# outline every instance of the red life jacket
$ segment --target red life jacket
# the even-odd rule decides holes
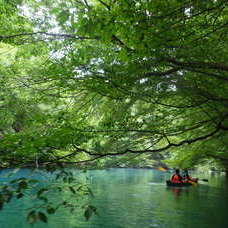
[[[175,183],[182,183],[182,177],[180,175],[174,174],[171,179],[172,182]]]

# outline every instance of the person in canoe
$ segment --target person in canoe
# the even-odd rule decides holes
[[[180,171],[181,170],[177,169],[175,170],[175,174],[172,175],[171,180],[172,183],[183,183],[183,179],[181,175],[180,176]]]
[[[183,181],[186,182],[190,183],[194,182],[197,183],[198,182],[198,178],[193,178],[189,176],[188,170],[184,170]]]

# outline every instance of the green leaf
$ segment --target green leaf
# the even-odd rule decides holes
[[[42,194],[47,191],[49,190],[47,188],[44,188],[40,189],[37,193],[37,197],[39,197],[40,199],[41,194]]]
[[[23,180],[19,182],[18,187],[20,189],[26,189],[28,186],[27,182],[24,180]]]
[[[45,223],[49,222],[48,221],[48,219],[46,215],[42,212],[38,212],[38,216],[39,220],[40,220]]]
[[[54,214],[56,210],[55,208],[51,207],[47,207],[46,211],[47,211],[48,214]]]
[[[29,212],[27,216],[27,222],[30,224],[34,224],[37,220],[37,215],[35,211],[33,210]]]
[[[93,198],[94,196],[94,195],[91,189],[91,188],[87,187],[89,188],[87,188],[89,193]]]
[[[75,189],[71,186],[69,186],[70,191],[74,194],[76,194],[76,193]]]
[[[84,213],[84,215],[87,221],[89,220],[93,213],[93,209],[92,211],[90,207],[87,207]]]
[[[24,195],[23,193],[18,193],[20,194],[17,194],[16,198],[17,196],[17,200],[18,199],[22,198]]]
[[[92,206],[93,205],[89,205],[88,207],[87,205],[86,211],[85,209],[84,215],[87,221],[89,220],[93,213],[96,214],[97,214],[97,210],[96,207]]]
[[[4,205],[4,203],[3,199],[0,199],[0,210],[2,210]]]
[[[8,191],[4,193],[3,192],[3,196],[6,202],[9,203],[11,200],[13,196],[13,192],[9,191]]]

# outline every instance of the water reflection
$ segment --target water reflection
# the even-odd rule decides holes
[[[189,187],[167,187],[167,191],[171,191],[173,193],[174,197],[178,197],[182,195],[180,194],[189,194]]]
[[[167,187],[165,182],[170,176],[170,174],[154,170],[146,169],[110,169],[108,170],[89,170],[86,174],[75,169],[74,173],[81,181],[87,183],[93,191],[95,198],[91,198],[88,203],[96,206],[98,209],[99,216],[93,216],[87,223],[82,215],[80,209],[72,214],[63,209],[56,214],[51,216],[48,224],[39,223],[34,225],[33,228],[91,228],[147,228],[151,227],[166,228],[190,228],[194,227],[207,228],[228,228],[227,216],[228,206],[228,189],[225,181],[224,176],[216,175],[209,177],[204,174],[193,174],[197,177],[210,179],[208,183],[201,183],[197,186],[184,187],[180,188],[174,187]],[[0,214],[0,228],[31,228],[24,220],[26,212],[25,208],[34,204],[32,194],[27,198],[9,205]],[[42,171],[35,174],[37,178],[49,182],[53,179],[51,175]],[[50,196],[57,202],[68,196],[67,191],[62,194]],[[18,177],[30,175],[28,170],[21,170],[17,175]],[[5,175],[8,171],[2,171]]]

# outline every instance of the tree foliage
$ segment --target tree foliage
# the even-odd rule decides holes
[[[119,1],[96,0],[60,1],[16,1],[12,4],[3,0],[1,8],[3,13],[1,21],[7,28],[1,27],[1,67],[2,103],[1,134],[1,166],[36,164],[46,164],[58,162],[81,164],[95,163],[99,159],[121,155],[138,155],[146,153],[166,152],[178,166],[189,167],[209,158],[216,159],[227,167],[227,119],[228,115],[227,102],[228,98],[227,33],[227,0],[199,1],[195,0],[183,1],[174,0],[166,1],[131,0]],[[13,9],[7,14],[9,7]],[[24,158],[22,163],[20,157]]]

